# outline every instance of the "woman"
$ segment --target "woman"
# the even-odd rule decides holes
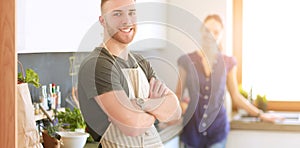
[[[192,147],[196,148],[209,147],[207,148],[225,147],[226,143],[226,138],[230,129],[228,120],[226,116],[226,111],[223,104],[226,87],[229,92],[233,102],[240,108],[242,108],[247,111],[249,115],[257,117],[264,121],[273,122],[280,118],[263,112],[247,101],[239,92],[236,77],[236,61],[234,57],[227,56],[222,53],[222,44],[221,44],[224,26],[220,17],[214,14],[206,17],[201,28],[202,44],[202,49],[182,56],[178,59],[179,73],[179,78],[176,91],[178,98],[182,98],[183,90],[187,88],[191,100],[187,108],[186,104],[182,103],[182,110],[184,114],[184,126],[181,138],[182,140],[188,148]]]

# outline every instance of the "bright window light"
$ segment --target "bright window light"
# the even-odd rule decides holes
[[[243,0],[243,60],[243,72],[242,70],[243,78],[243,88],[249,91],[252,86],[253,90],[253,95],[259,94],[266,95],[268,100],[285,101],[300,101],[300,96],[298,92],[300,91],[300,72],[299,68],[300,60],[299,52],[300,48],[300,26],[299,13],[300,15],[299,2],[296,0]]]

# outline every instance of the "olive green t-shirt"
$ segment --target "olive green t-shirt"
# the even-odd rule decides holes
[[[109,124],[108,117],[103,111],[97,103],[94,97],[110,91],[117,90],[124,90],[128,96],[129,91],[128,89],[128,85],[124,76],[121,69],[124,68],[137,68],[137,66],[140,66],[149,81],[153,77],[157,77],[150,63],[144,58],[140,54],[130,53],[127,61],[118,57],[111,55],[105,48],[97,47],[94,51],[89,54],[81,64],[78,75],[78,91],[80,107],[82,113],[84,118],[90,129],[97,133],[98,135],[102,135],[105,131]],[[96,135],[92,135],[94,139]]]

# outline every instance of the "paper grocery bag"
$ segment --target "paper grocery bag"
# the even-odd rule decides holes
[[[17,110],[17,117],[18,122],[17,123],[18,143],[18,148],[41,148],[43,147],[41,143],[40,142],[40,137],[38,132],[36,128],[36,124],[34,116],[34,110],[33,105],[31,99],[31,97],[27,83],[17,84],[17,105],[18,103]]]

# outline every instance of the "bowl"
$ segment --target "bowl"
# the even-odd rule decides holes
[[[89,136],[89,134],[88,133],[78,132],[62,131],[64,132],[57,132],[61,137],[62,143],[64,143],[60,146],[63,148],[83,148],[85,146],[87,139]]]

